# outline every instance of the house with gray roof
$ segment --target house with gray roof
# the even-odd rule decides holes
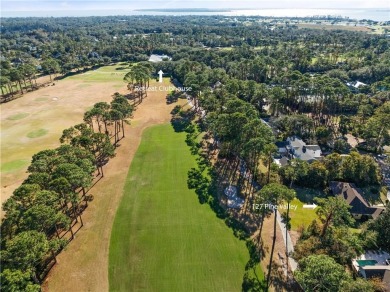
[[[289,143],[289,151],[291,155],[295,158],[309,162],[313,162],[312,161],[321,159],[322,152],[321,151],[320,147],[317,145],[307,145],[303,140],[296,136],[291,136],[293,137],[288,137],[287,140]]]
[[[288,137],[286,141],[281,141],[274,143],[278,149],[278,154],[274,157],[274,161],[277,165],[282,166],[287,165],[290,159],[299,159],[310,163],[316,160],[322,160],[322,154],[320,146],[316,145],[307,145],[303,140],[296,136],[291,136],[293,137]]]
[[[293,137],[288,137],[286,141],[276,142],[275,144],[277,147],[279,156],[286,157],[289,159],[299,159],[304,161],[311,162],[322,159],[322,151],[318,145],[307,145],[303,140],[296,136],[291,136]]]

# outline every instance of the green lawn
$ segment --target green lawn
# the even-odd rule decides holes
[[[71,76],[67,77],[67,79],[72,80],[81,80],[87,83],[78,85],[80,87],[86,87],[90,86],[90,82],[120,82],[121,85],[124,85],[123,76],[130,70],[125,66],[121,66],[118,64],[113,65],[104,66],[94,70],[89,70],[83,73],[76,74]]]
[[[292,205],[297,205],[297,209],[295,210],[290,210],[291,225],[291,229],[296,231],[297,230],[303,225],[303,226],[308,227],[308,226],[311,222],[317,218],[317,216],[314,209],[305,209],[303,208],[303,204],[305,204],[298,199],[294,199],[291,204]]]
[[[37,138],[45,135],[49,132],[48,131],[47,129],[38,129],[33,131],[32,131],[26,134],[28,135],[25,135],[29,138]]]
[[[22,168],[28,165],[30,161],[28,160],[18,159],[20,160],[15,160],[1,164],[1,172],[6,173],[21,169]]]
[[[19,113],[8,117],[7,119],[10,120],[19,120],[24,118],[28,116],[30,114],[26,113]]]
[[[297,198],[294,199],[291,204],[293,205],[297,205],[297,210],[290,210],[291,224],[291,230],[298,230],[300,226],[304,225],[306,228],[314,219],[318,218],[315,212],[315,210],[303,208],[303,204],[314,204],[314,197],[323,197],[324,195],[322,192],[311,189],[304,188],[300,188],[296,187],[295,189]]]
[[[175,133],[170,124],[149,128],[144,132],[142,141],[130,167],[122,199],[115,218],[111,236],[109,258],[109,277],[110,291],[240,291],[246,264],[249,259],[249,253],[244,242],[237,239],[223,221],[219,219],[207,204],[201,205],[194,191],[187,188],[187,173],[190,168],[195,166],[195,157],[191,155],[188,147],[185,143],[185,133]]]

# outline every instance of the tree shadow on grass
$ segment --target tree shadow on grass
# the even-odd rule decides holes
[[[250,256],[249,260],[245,267],[245,272],[243,278],[242,287],[242,291],[266,291],[266,285],[264,280],[260,277],[257,274],[256,268],[261,260],[260,257],[257,246],[255,244],[252,240],[247,240],[246,245],[248,249]]]
[[[260,262],[260,256],[258,250],[247,229],[244,223],[238,220],[223,207],[220,203],[220,198],[218,195],[218,187],[220,178],[216,169],[210,162],[208,157],[202,155],[202,143],[192,143],[196,140],[194,136],[198,135],[193,124],[195,117],[195,112],[191,110],[183,111],[181,106],[176,106],[172,111],[171,125],[176,132],[187,132],[186,143],[191,149],[191,154],[197,157],[197,168],[193,168],[188,171],[188,177],[187,184],[189,189],[194,189],[200,204],[208,203],[218,218],[224,221],[227,226],[233,231],[234,236],[241,240],[246,241],[246,245],[249,253],[249,259],[245,267],[245,271],[242,284],[242,291],[265,291],[265,283],[263,279],[257,275],[256,268]]]
[[[186,110],[186,111],[180,109],[177,113],[172,115],[171,122],[172,125],[176,133],[177,132],[182,132],[186,130],[191,124],[191,123],[195,117],[195,113],[190,110]]]
[[[297,187],[293,189],[295,189],[297,198],[301,201],[301,202],[310,204],[314,202],[314,198],[317,197],[325,197],[325,195],[323,192],[316,190],[305,188],[299,188]]]
[[[79,69],[75,71],[71,71],[64,74],[64,75],[57,76],[52,80],[59,80],[64,79],[71,76],[82,74],[89,71],[99,69],[101,67],[106,66],[103,64],[99,65],[95,65],[90,67],[84,68],[79,68]]]
[[[219,177],[216,171],[212,165],[205,163],[204,162],[200,155],[197,160],[198,168],[193,168],[189,171],[188,178],[188,184],[189,188],[195,189],[195,192],[198,196],[199,202],[202,204],[208,203],[218,218],[224,221],[227,226],[233,231],[234,236],[241,240],[246,241],[246,245],[249,253],[249,259],[245,267],[245,271],[242,284],[242,291],[266,291],[265,287],[265,283],[263,279],[257,275],[256,268],[260,262],[260,254],[245,225],[245,223],[238,220],[223,207],[220,203],[220,199],[218,195],[218,183]],[[203,174],[207,169],[208,175]]]
[[[179,98],[184,99],[182,98],[186,98],[184,94],[182,92],[176,91],[174,91],[170,93],[166,96],[166,102],[167,104],[171,104],[177,102]]]

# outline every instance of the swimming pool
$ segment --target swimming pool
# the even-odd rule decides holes
[[[359,266],[364,267],[362,266],[375,265],[378,263],[376,260],[358,260],[355,262],[357,262]]]

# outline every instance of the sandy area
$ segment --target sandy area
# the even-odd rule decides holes
[[[175,104],[167,105],[165,97],[168,92],[152,92],[137,109],[132,120],[132,125],[126,127],[126,138],[120,141],[120,146],[117,150],[117,155],[105,167],[105,177],[89,192],[95,197],[83,214],[85,225],[77,235],[75,240],[58,256],[58,264],[54,266],[44,284],[44,291],[108,291],[108,265],[109,245],[111,230],[116,210],[121,198],[129,166],[140,142],[143,130],[149,126],[169,122],[170,118],[170,112]],[[169,84],[165,80],[165,85]]]
[[[273,220],[274,216],[273,213],[270,217],[265,219],[262,233],[262,237],[264,242],[265,256],[261,262],[261,266],[265,275],[265,280],[268,272],[268,266],[270,258],[271,248],[272,250],[273,232]],[[285,261],[285,246],[283,240],[283,236],[280,228],[277,223],[276,233],[276,237],[275,248],[273,258],[273,262],[277,263],[278,265],[282,265],[281,259],[280,259],[278,254],[282,255]],[[276,291],[275,286],[274,288],[271,284],[270,291]],[[285,291],[284,289],[280,291]]]

